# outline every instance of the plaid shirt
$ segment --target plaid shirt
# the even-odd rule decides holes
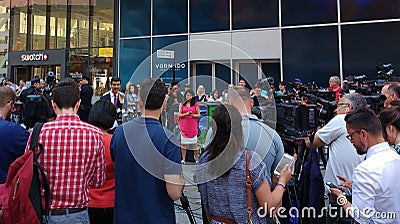
[[[43,167],[46,173],[50,187],[50,209],[67,208],[82,208],[87,206],[89,201],[89,189],[91,186],[96,188],[102,186],[105,181],[105,162],[104,155],[105,151],[104,140],[104,136],[100,129],[81,121],[77,115],[70,115],[64,114],[57,116],[56,120],[45,124],[42,128],[40,133],[38,142],[42,143],[44,147],[44,152],[39,158],[39,162]],[[30,150],[27,146],[26,150]]]

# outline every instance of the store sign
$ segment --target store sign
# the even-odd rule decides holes
[[[48,59],[48,54],[42,53],[34,53],[30,54],[22,54],[21,56],[21,60],[22,62],[39,61],[47,61]]]
[[[179,63],[175,64],[169,63],[159,63],[155,64],[155,67],[161,71],[166,71],[170,69],[175,69],[175,71],[182,70],[180,69],[185,69],[186,66],[185,63]]]

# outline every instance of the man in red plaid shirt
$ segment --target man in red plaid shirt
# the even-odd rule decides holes
[[[89,200],[89,188],[102,186],[105,180],[104,137],[100,129],[84,122],[80,121],[77,113],[80,103],[80,96],[79,87],[75,81],[71,79],[65,79],[54,86],[52,105],[57,117],[54,121],[44,124],[41,130],[38,142],[44,145],[44,152],[39,158],[39,162],[45,170],[50,187],[50,213],[48,219],[49,223],[89,223],[89,218],[87,208]]]

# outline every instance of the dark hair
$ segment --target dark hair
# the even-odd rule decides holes
[[[375,115],[374,111],[368,108],[361,108],[359,109],[351,112],[345,116],[345,120],[348,126],[349,126],[353,129],[363,129],[367,131],[371,134],[376,136],[378,135],[382,135],[382,126],[380,121],[376,115]]]
[[[194,93],[195,92],[190,89],[189,89],[185,91],[184,96],[183,105],[187,105],[186,104],[189,100],[190,104],[191,107],[195,105],[196,101],[196,97]],[[187,93],[189,93],[193,96],[188,100],[186,100],[186,97]]]
[[[233,165],[239,151],[244,150],[242,128],[241,123],[242,119],[240,114],[236,108],[231,105],[220,104],[214,111],[212,117],[214,122],[212,122],[213,139],[206,149],[210,154],[208,161],[212,160],[219,156],[224,150],[229,150],[229,153],[224,153],[224,157],[222,157],[222,163],[217,163],[207,169],[209,173],[215,175],[219,173],[225,167]],[[224,175],[228,174],[228,170]]]
[[[175,81],[172,81],[170,84],[171,88],[172,87],[176,85],[179,86],[179,82]]]
[[[382,127],[382,132],[385,139],[387,138],[387,136],[386,127],[389,125],[393,125],[396,129],[400,130],[400,108],[398,107],[387,107],[389,108],[384,108],[378,115],[378,117],[381,123]]]
[[[76,104],[80,98],[80,93],[79,86],[74,80],[70,78],[66,78],[55,85],[52,91],[53,95],[53,100],[60,109],[63,109],[74,108]]]
[[[283,81],[282,81],[278,83],[279,85],[286,86],[286,83]]]
[[[388,87],[388,91],[392,94],[394,94],[398,97],[400,97],[400,86],[396,84],[393,84]]]
[[[102,99],[100,99],[92,106],[88,119],[89,123],[104,130],[109,130],[113,125],[117,117],[117,110],[115,106],[111,101]]]
[[[109,83],[116,82],[120,82],[121,84],[121,79],[118,77],[114,76],[111,78],[111,82]]]
[[[145,109],[150,110],[156,110],[161,108],[164,102],[166,92],[165,90],[165,86],[162,80],[160,79],[149,78],[145,80],[144,80],[140,86],[140,98],[144,104]]]

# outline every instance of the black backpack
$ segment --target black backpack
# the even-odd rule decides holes
[[[36,122],[47,122],[48,118],[50,118],[52,113],[52,111],[48,97],[43,93],[36,89],[33,92],[27,95],[24,103],[23,122],[25,126],[29,128],[33,127]]]

